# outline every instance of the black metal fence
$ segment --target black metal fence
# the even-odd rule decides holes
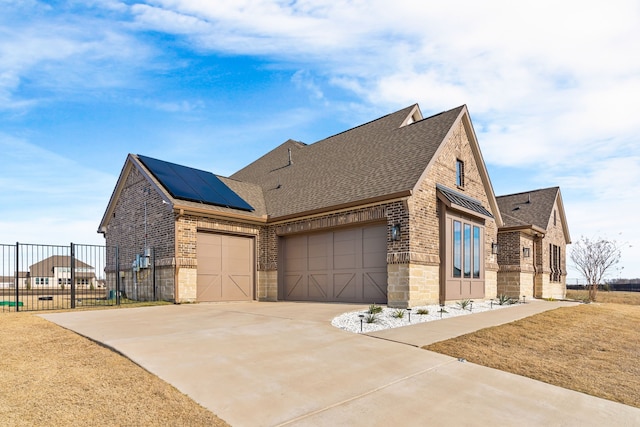
[[[0,311],[26,311],[72,309],[80,307],[91,307],[110,306],[145,301],[155,301],[157,297],[156,288],[154,249],[139,249],[73,244],[66,246],[27,244],[0,244]]]
[[[640,283],[609,283],[611,284],[598,285],[599,290],[607,291],[630,292],[640,292]],[[581,284],[572,284],[574,285],[567,284],[567,289],[577,290],[581,290],[588,289],[589,285]]]

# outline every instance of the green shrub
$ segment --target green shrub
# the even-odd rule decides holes
[[[378,314],[382,312],[383,308],[380,306],[378,306],[374,303],[369,306],[368,313],[371,314]]]
[[[365,322],[369,324],[374,323],[376,323],[377,319],[377,314],[375,313],[368,313],[365,317]]]
[[[392,317],[396,318],[401,319],[404,317],[405,311],[401,309],[397,309],[392,313]]]
[[[427,309],[421,308],[423,309],[418,309],[417,312],[418,315],[427,315],[429,314],[429,310]]]
[[[457,305],[459,309],[465,310],[470,307],[471,303],[471,300],[469,299],[465,299],[460,301],[459,302],[458,300]]]
[[[510,305],[514,303],[514,302],[511,297],[506,296],[506,295],[503,294],[498,296],[497,301],[498,305]]]

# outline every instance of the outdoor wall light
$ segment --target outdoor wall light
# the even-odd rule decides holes
[[[401,236],[401,228],[400,230],[401,225],[398,223],[396,224],[394,224],[391,229],[391,237],[392,241],[399,241]]]
[[[523,257],[526,258],[530,257],[530,248],[528,247],[524,247],[523,250]]]
[[[491,245],[491,252],[493,255],[497,255],[499,251],[499,247],[498,243],[493,242]]]

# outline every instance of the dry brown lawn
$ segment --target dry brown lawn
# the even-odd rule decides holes
[[[470,362],[521,375],[552,384],[640,408],[640,342],[638,328],[640,324],[640,306],[606,303],[593,303],[553,310],[508,324],[485,329],[453,339],[429,345],[425,349],[465,359]]]
[[[640,305],[640,292],[615,292],[599,291],[596,296],[596,302],[601,303],[629,304],[634,305]],[[588,290],[567,290],[566,298],[582,301],[588,300]]]
[[[226,426],[226,423],[176,389],[122,356],[108,349],[32,314],[15,313],[0,313],[0,425],[25,426],[93,426],[97,425],[120,426]]]

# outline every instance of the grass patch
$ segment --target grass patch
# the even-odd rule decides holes
[[[470,362],[521,375],[552,384],[640,408],[640,365],[637,360],[640,349],[637,328],[640,323],[640,306],[617,304],[588,304],[573,307],[559,308],[504,325],[485,329],[453,339],[429,345],[425,349],[465,359]]]
[[[37,425],[60,426],[132,425],[141,426],[172,425],[195,425],[226,426],[226,423],[173,387],[122,356],[93,342],[30,313],[0,313],[0,340],[2,397],[0,404],[0,425],[27,426]]]
[[[612,292],[604,291],[599,291],[596,298],[596,302],[603,303],[625,304],[634,305],[640,305],[640,292],[622,292],[616,291]],[[589,294],[587,290],[567,290],[566,298],[581,301],[588,300]]]

